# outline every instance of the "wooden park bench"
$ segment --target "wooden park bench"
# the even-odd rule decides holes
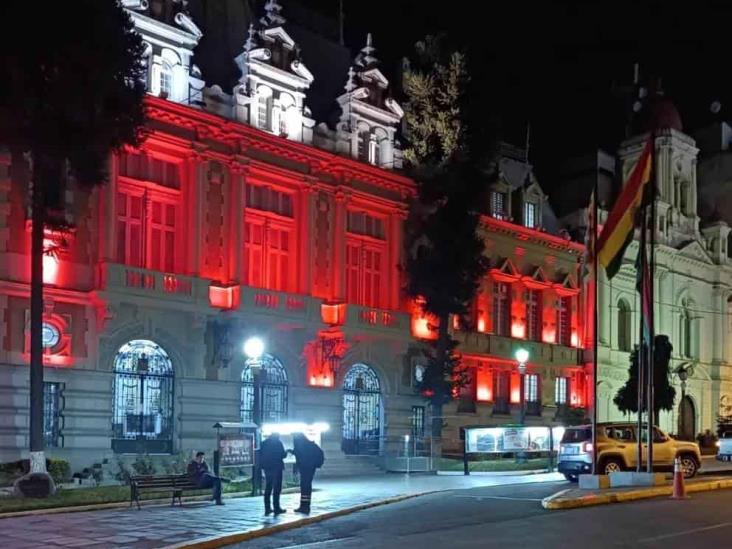
[[[155,492],[172,492],[171,507],[175,504],[176,497],[182,507],[182,502],[181,498],[183,490],[198,490],[202,489],[194,483],[187,474],[179,474],[175,475],[154,475],[130,476],[130,507],[135,501],[139,511],[140,507],[140,495],[142,491]]]

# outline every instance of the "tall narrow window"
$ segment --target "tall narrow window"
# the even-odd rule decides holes
[[[154,270],[169,272],[175,271],[175,232],[176,228],[175,224],[176,208],[174,204],[158,200],[151,200],[151,207],[152,213],[150,227],[150,268]]]
[[[691,314],[688,308],[688,302],[684,301],[684,308],[680,317],[680,330],[681,356],[688,358],[693,357],[693,322]]]
[[[163,61],[160,74],[160,96],[164,98],[170,97],[172,90],[172,86],[173,74],[171,65]]]
[[[497,219],[506,219],[506,197],[505,193],[500,192],[496,191],[491,191],[490,196],[490,206],[491,216]]]
[[[258,111],[257,126],[261,129],[268,131],[271,131],[272,127],[272,99],[271,95],[260,94],[258,97]]]
[[[629,304],[623,299],[621,299],[618,304],[617,320],[618,338],[618,348],[620,351],[629,352],[631,349],[631,319],[632,315]]]
[[[572,305],[572,297],[561,297],[559,300],[557,312],[557,343],[567,346],[571,345],[571,327]]]
[[[368,159],[371,164],[376,165],[380,165],[380,143],[373,136],[369,143],[369,157]]]
[[[510,413],[510,372],[506,371],[495,371],[493,383],[494,385],[494,393],[493,414],[506,414]]]
[[[526,308],[527,330],[527,339],[534,341],[540,341],[542,336],[542,292],[539,290],[527,290]]]
[[[493,284],[494,295],[493,293],[493,317],[494,331],[497,335],[504,336],[510,336],[511,298],[511,286],[503,282],[497,282]]]
[[[358,133],[358,159],[364,162],[369,162],[370,133],[368,130],[365,130]]]
[[[143,267],[143,194],[119,191],[117,195],[117,263],[138,267]]]
[[[412,436],[418,439],[424,437],[425,429],[425,406],[412,406],[412,414],[411,418],[412,430]]]
[[[526,402],[539,402],[539,378],[538,374],[524,374],[524,397]]]
[[[537,228],[537,204],[530,202],[524,202],[524,225],[529,228]]]
[[[46,447],[62,447],[62,440],[61,433],[63,400],[62,393],[64,384],[56,382],[44,382],[43,392],[44,402],[44,421],[43,425],[44,439],[44,443]]]
[[[382,260],[383,250],[365,243],[355,241],[347,243],[346,252],[346,292],[349,303],[378,308],[382,306],[381,300]]]
[[[555,403],[558,405],[566,405],[568,401],[568,393],[569,381],[567,377],[561,377],[555,377]]]
[[[291,227],[279,224],[270,220],[251,215],[245,223],[245,233],[244,237],[245,245],[246,284],[253,287],[264,288],[277,291],[294,291],[295,287],[293,274],[289,272],[293,263],[293,252],[292,231]]]

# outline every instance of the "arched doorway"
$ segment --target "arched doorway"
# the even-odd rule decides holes
[[[343,425],[342,450],[347,454],[374,455],[379,454],[381,429],[382,409],[381,389],[378,377],[372,368],[364,364],[354,364],[345,375],[343,386]]]
[[[260,388],[261,418],[263,423],[279,422],[287,418],[288,396],[288,383],[286,371],[281,362],[270,354],[264,354],[261,359],[262,363],[260,377]],[[253,372],[249,366],[245,366],[242,372],[241,403],[241,417],[243,422],[253,422],[254,401],[255,389]]]
[[[112,441],[112,450],[117,453],[173,453],[173,429],[174,373],[171,360],[166,352],[151,340],[132,340],[122,346],[117,353],[114,360],[113,436]]]
[[[685,440],[693,441],[695,437],[696,414],[694,405],[692,399],[688,396],[684,396],[679,405],[678,420],[678,435],[680,439]]]

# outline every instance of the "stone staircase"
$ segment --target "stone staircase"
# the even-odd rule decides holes
[[[376,475],[384,474],[384,470],[379,465],[380,460],[379,456],[356,456],[346,455],[341,449],[339,441],[330,441],[324,440],[322,443],[322,448],[325,454],[325,463],[322,469],[319,470],[318,476],[325,477],[336,477],[353,476]]]

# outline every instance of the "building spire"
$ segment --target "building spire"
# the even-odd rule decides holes
[[[250,23],[248,31],[247,39],[244,45],[244,51],[249,52],[257,46],[256,40],[256,36],[257,32],[254,28],[253,23]]]
[[[347,81],[345,87],[345,92],[350,92],[354,90],[357,86],[355,80],[355,72],[353,66],[349,66],[348,75]]]
[[[372,34],[368,32],[367,36],[366,45],[362,48],[360,52],[357,56],[355,60],[356,65],[364,69],[378,63],[378,59],[373,55],[376,51],[372,44]]]
[[[261,24],[266,27],[274,27],[284,25],[286,21],[284,17],[281,15],[282,7],[277,0],[267,0],[267,1],[264,7],[265,11],[265,15],[260,20]]]

